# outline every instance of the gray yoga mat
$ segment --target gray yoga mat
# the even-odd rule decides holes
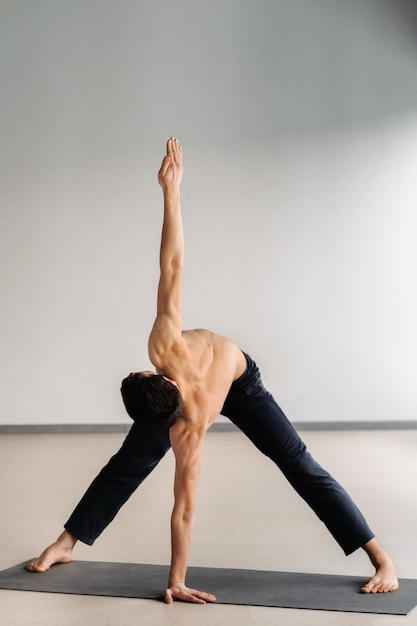
[[[362,594],[358,591],[368,579],[362,577],[234,569],[189,567],[187,577],[187,585],[215,594],[219,604],[229,604],[276,607],[406,615],[417,603],[417,580],[403,578],[400,582],[400,590],[394,593],[382,594]],[[139,598],[161,600],[168,576],[168,566],[125,563],[74,561],[69,564],[53,566],[49,571],[39,574],[28,572],[23,563],[0,572],[0,588],[17,590],[71,594]]]

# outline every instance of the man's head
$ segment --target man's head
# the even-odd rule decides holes
[[[172,381],[161,375],[150,372],[132,373],[122,381],[121,392],[124,404],[129,415],[133,420],[146,427],[154,430],[168,428],[172,426],[180,416],[183,408],[183,400],[178,386]]]

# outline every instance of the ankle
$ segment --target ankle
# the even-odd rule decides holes
[[[390,559],[389,555],[386,552],[379,544],[375,537],[369,541],[365,544],[364,544],[363,548],[369,557],[372,562],[375,566],[380,564],[385,561],[389,561]]]
[[[66,530],[64,530],[58,538],[57,541],[61,546],[67,550],[72,550],[77,542],[78,540]]]

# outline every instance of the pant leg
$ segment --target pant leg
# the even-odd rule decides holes
[[[82,542],[91,545],[113,519],[119,510],[137,488],[156,466],[170,447],[169,430],[152,431],[134,423],[121,448],[95,478],[64,526],[67,531]]]
[[[246,355],[248,366],[246,372],[233,385],[226,399],[222,412],[247,435],[259,450],[274,461],[297,492],[307,503],[326,526],[346,554],[350,554],[371,539],[374,535],[363,516],[348,494],[334,478],[316,462],[307,450],[305,445],[270,393],[263,386],[258,369],[253,361]]]

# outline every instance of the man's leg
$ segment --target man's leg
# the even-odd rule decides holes
[[[37,572],[46,571],[53,564],[58,562],[63,563],[71,561],[72,551],[77,539],[91,546],[96,539],[114,518],[119,510],[135,490],[156,466],[170,447],[169,431],[152,431],[144,428],[134,423],[120,450],[110,459],[108,463],[95,478],[64,526],[65,530],[54,544],[48,547],[37,560],[28,565],[28,569]]]
[[[263,387],[256,364],[247,356],[248,367],[244,375],[234,383],[221,412],[240,428],[262,452],[274,461],[300,496],[305,500],[327,527],[347,555],[361,547],[365,548],[377,570],[385,575],[376,575],[364,590],[366,592],[371,590],[386,591],[394,590],[397,584],[391,563],[382,557],[389,558],[380,547],[361,512],[341,485],[312,458],[305,445],[272,396]]]

